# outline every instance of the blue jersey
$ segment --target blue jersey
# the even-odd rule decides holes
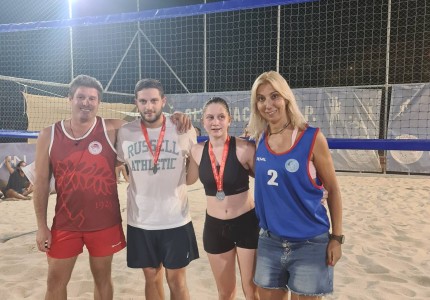
[[[288,239],[298,240],[307,239],[321,234],[328,231],[330,226],[326,210],[321,201],[323,194],[323,186],[318,178],[312,179],[309,173],[309,164],[315,140],[319,129],[307,127],[289,150],[283,153],[275,153],[269,148],[265,133],[261,139],[256,150],[255,181],[255,204],[260,227],[278,236]]]

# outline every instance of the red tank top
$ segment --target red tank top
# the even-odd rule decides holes
[[[52,229],[72,231],[92,231],[104,229],[120,223],[121,219],[115,172],[116,153],[109,142],[103,118],[97,117],[96,124],[85,137],[76,142],[63,131],[62,121],[53,124],[53,134],[51,142],[50,159],[56,184],[57,199]]]

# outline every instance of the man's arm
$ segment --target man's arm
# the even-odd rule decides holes
[[[47,214],[48,200],[50,192],[50,183],[51,171],[49,155],[49,147],[50,143],[51,127],[49,127],[42,130],[39,135],[36,146],[35,169],[35,175],[34,195],[33,200],[38,229],[36,237],[37,246],[39,250],[45,252],[49,250],[51,243],[51,233],[47,224]],[[45,242],[47,243],[45,248]]]
[[[115,148],[117,133],[119,129],[123,125],[128,122],[121,119],[105,119],[105,122],[107,133],[112,144]]]
[[[186,179],[187,185],[189,185],[193,184],[198,180],[199,176],[199,167],[197,163],[194,158],[194,156],[198,155],[200,145],[196,144],[192,148],[190,152],[190,156],[187,165],[187,172]]]

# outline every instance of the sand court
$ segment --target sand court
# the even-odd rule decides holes
[[[342,192],[344,211],[344,232],[347,240],[343,248],[343,256],[335,269],[335,293],[325,299],[430,299],[430,178],[426,176],[409,176],[339,173],[338,178]],[[36,225],[32,201],[2,201],[0,207],[0,299],[43,299],[46,286],[47,265],[45,255],[38,251],[35,244],[35,235]],[[191,263],[187,272],[187,278],[191,299],[217,299],[216,287],[202,243],[202,234],[206,205],[202,184],[198,182],[189,187],[189,197],[192,217],[197,237],[201,258]],[[129,269],[126,265],[126,251],[124,250],[114,256],[112,271],[115,291],[114,299],[144,299],[144,278],[141,270]],[[88,255],[85,249],[78,259],[68,289],[68,299],[93,299],[93,285],[88,263]],[[124,229],[126,226],[126,183],[120,183],[119,189]],[[50,195],[48,214],[49,224],[52,219],[55,200],[55,195]],[[237,286],[238,290],[236,299],[245,299],[241,290],[239,276]],[[165,285],[166,299],[170,298],[168,289]]]

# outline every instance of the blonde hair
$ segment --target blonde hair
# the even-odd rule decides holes
[[[293,126],[303,130],[306,128],[306,122],[304,116],[300,111],[293,93],[285,78],[277,72],[273,71],[269,71],[259,75],[253,84],[251,91],[251,113],[248,127],[249,133],[251,138],[257,141],[260,139],[262,134],[268,125],[259,112],[257,106],[257,89],[263,84],[269,83],[281,95],[285,102],[286,106],[286,111],[288,118]]]

